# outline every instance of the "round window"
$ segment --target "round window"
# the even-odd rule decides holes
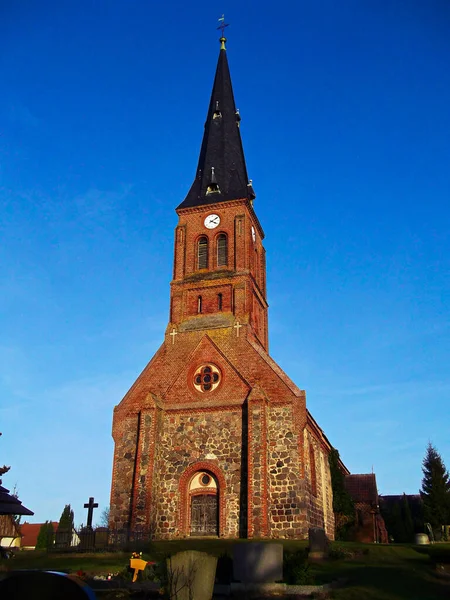
[[[206,365],[203,365],[197,369],[194,375],[194,386],[197,391],[203,392],[207,392],[212,391],[217,388],[220,383],[221,378],[219,369],[215,365],[210,364]]]
[[[211,477],[207,474],[205,473],[200,477],[200,481],[202,485],[206,486],[210,484],[211,480]]]

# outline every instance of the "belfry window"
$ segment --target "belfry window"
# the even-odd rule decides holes
[[[200,314],[202,313],[202,297],[200,294],[197,299],[197,313]]]
[[[218,307],[218,311],[222,311],[223,309],[223,297],[222,293],[219,293],[217,297],[218,304],[217,309]]]
[[[227,266],[228,262],[228,251],[227,238],[226,234],[220,234],[217,238],[217,266]]]
[[[206,269],[208,266],[208,239],[206,236],[202,236],[198,241],[197,252],[197,269]]]

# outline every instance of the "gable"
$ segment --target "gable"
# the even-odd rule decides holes
[[[210,406],[235,403],[242,404],[251,388],[239,372],[207,334],[204,334],[194,351],[188,356],[183,367],[163,398],[167,404],[202,406],[206,404]],[[201,391],[195,384],[195,376],[198,370],[205,365],[212,365],[217,368],[219,375],[219,383],[216,389],[209,391]]]

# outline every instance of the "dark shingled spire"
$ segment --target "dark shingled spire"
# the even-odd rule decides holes
[[[221,45],[215,78],[208,111],[198,165],[195,179],[185,199],[178,207],[179,209],[243,198],[254,199],[255,195],[251,184],[248,179],[244,155],[239,128],[240,116],[235,105],[225,46],[225,38],[221,38]]]

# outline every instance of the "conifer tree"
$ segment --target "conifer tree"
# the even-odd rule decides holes
[[[394,542],[398,543],[402,543],[406,540],[406,535],[404,523],[402,516],[402,507],[400,501],[395,501],[392,507],[391,518],[391,525],[390,532],[393,538]]]
[[[58,526],[58,531],[67,531],[72,532],[74,525],[74,513],[72,509],[70,504],[66,504],[64,508],[61,515]]]
[[[430,442],[427,447],[422,469],[423,473],[421,496],[423,501],[425,522],[430,523],[433,530],[439,531],[442,525],[450,524],[450,483],[449,474],[441,457],[437,450]]]
[[[70,504],[66,504],[63,510],[58,524],[56,536],[56,540],[57,546],[62,548],[66,547],[70,547],[72,538],[72,533],[74,526],[74,513],[72,509]]]
[[[404,533],[404,542],[408,543],[412,543],[414,535],[414,526],[410,507],[407,496],[404,492],[403,495],[401,509],[401,514],[403,523]]]
[[[54,532],[53,525],[51,521],[47,521],[41,525],[38,535],[36,545],[36,549],[48,549],[52,546],[53,542],[53,538]]]

